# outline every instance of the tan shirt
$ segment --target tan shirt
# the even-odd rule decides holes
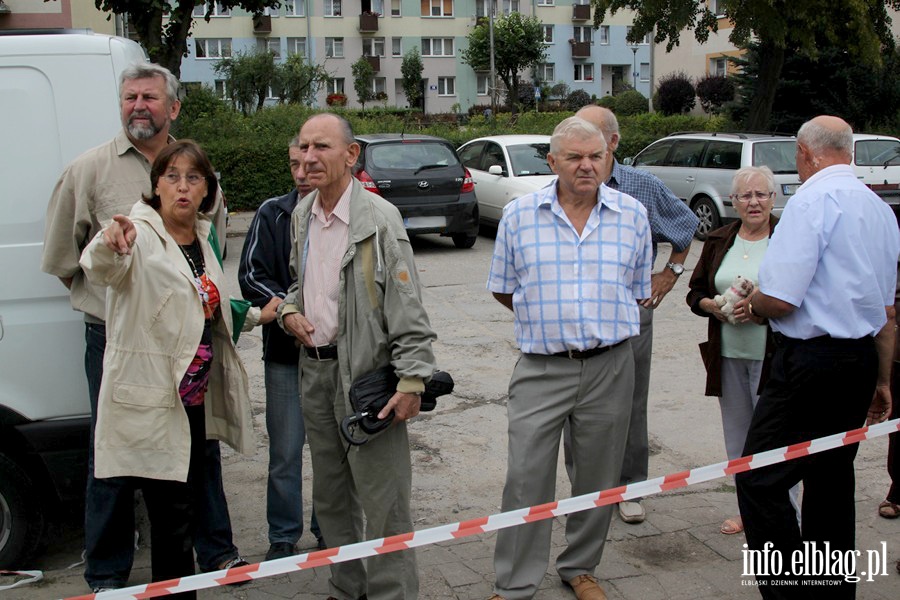
[[[304,272],[303,295],[306,317],[315,328],[312,338],[316,346],[331,344],[337,339],[338,329],[338,312],[340,293],[340,278],[341,262],[348,248],[349,224],[349,207],[352,185],[348,185],[341,196],[332,213],[327,217],[317,195],[312,207],[308,238],[309,246],[306,256],[306,267]]]
[[[83,312],[87,322],[104,323],[106,290],[87,281],[78,264],[82,251],[98,232],[117,214],[128,215],[135,203],[151,193],[150,176],[151,164],[131,143],[123,130],[112,140],[80,155],[63,172],[53,192],[47,211],[44,244],[41,267],[44,272],[62,278],[73,278],[70,293],[71,303],[74,309]],[[217,201],[213,212],[209,215],[219,234],[220,242],[224,240],[225,228],[225,212],[221,201]]]

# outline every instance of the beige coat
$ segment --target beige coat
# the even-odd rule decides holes
[[[138,233],[131,255],[119,256],[105,246],[99,233],[83,252],[80,263],[88,279],[95,285],[108,286],[106,306],[107,341],[95,436],[95,477],[124,476],[187,481],[191,442],[188,420],[177,388],[197,351],[204,325],[203,310],[189,266],[175,240],[167,233],[156,210],[139,201],[130,213]],[[223,273],[207,241],[211,223],[203,216],[197,223],[197,238],[201,242],[206,272],[218,288],[223,306],[213,324],[213,363],[205,401],[207,438],[224,441],[243,454],[254,450],[247,375],[231,341],[232,318],[228,303],[229,294]]]

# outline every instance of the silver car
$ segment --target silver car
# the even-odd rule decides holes
[[[773,213],[777,215],[781,213],[790,196],[795,193],[800,184],[796,166],[796,137],[789,136],[731,133],[675,133],[648,146],[632,159],[626,159],[622,162],[649,171],[661,179],[673,193],[687,203],[700,220],[696,234],[697,239],[704,240],[709,232],[736,218],[737,214],[729,197],[733,177],[736,171],[745,166],[769,166],[775,175],[776,195]]]

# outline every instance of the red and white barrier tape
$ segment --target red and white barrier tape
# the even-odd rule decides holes
[[[900,431],[900,418],[883,423],[788,446],[733,460],[668,475],[641,482],[545,504],[409,533],[284,558],[240,567],[105,592],[74,597],[67,600],[90,600],[143,599],[249,581],[441,542],[501,529],[643,497],[787,461]]]

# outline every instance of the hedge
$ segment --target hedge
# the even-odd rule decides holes
[[[322,111],[296,105],[282,105],[266,108],[246,117],[223,105],[211,108],[208,98],[203,97],[202,110],[195,110],[189,94],[173,133],[179,138],[194,138],[206,149],[216,169],[221,173],[223,188],[227,196],[230,210],[255,210],[265,199],[285,194],[293,185],[288,166],[287,145],[308,116]],[[453,114],[429,115],[407,110],[373,108],[365,111],[342,109],[334,111],[349,119],[356,134],[371,133],[402,132],[433,135],[447,139],[457,146],[478,137],[503,134],[551,134],[554,127],[572,112],[496,114],[489,120],[480,115],[470,117]],[[720,131],[727,127],[724,119],[680,115],[669,117],[650,113],[633,116],[623,116],[619,120],[622,141],[617,152],[619,159],[632,156],[650,143],[675,131]]]

